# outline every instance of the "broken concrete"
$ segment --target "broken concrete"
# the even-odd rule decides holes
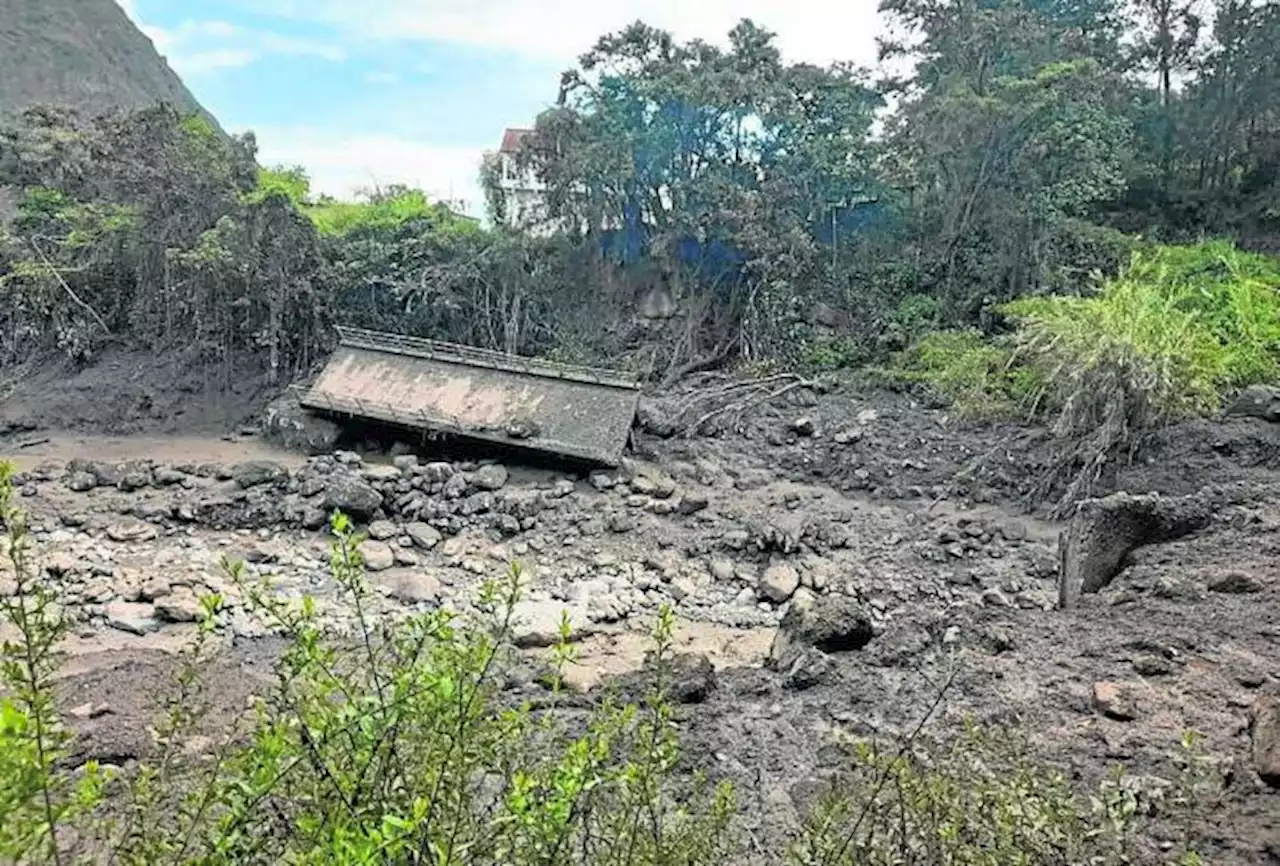
[[[1073,606],[1081,594],[1096,592],[1107,585],[1122,568],[1126,556],[1141,546],[1169,541],[1188,535],[1208,525],[1212,516],[1212,508],[1199,496],[1168,498],[1155,494],[1137,495],[1121,492],[1099,499],[1086,500],[1079,504],[1069,526],[1060,537],[1059,607],[1066,608]]]

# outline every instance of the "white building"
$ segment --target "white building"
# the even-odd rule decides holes
[[[523,140],[535,132],[528,128],[508,128],[504,132],[499,151],[486,154],[486,160],[497,164],[497,180],[498,192],[502,199],[502,223],[510,228],[539,233],[549,234],[555,229],[546,213],[545,196],[546,186],[538,178],[532,169],[521,169],[517,162]]]

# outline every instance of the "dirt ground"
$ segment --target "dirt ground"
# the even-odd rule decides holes
[[[514,466],[498,497],[558,497],[509,536],[455,517],[441,518],[447,539],[373,576],[427,575],[437,603],[464,603],[481,577],[502,570],[505,556],[532,563],[536,603],[582,608],[584,626],[574,684],[590,698],[611,678],[637,668],[648,646],[644,634],[660,601],[676,607],[680,649],[709,655],[719,674],[705,702],[681,708],[680,728],[690,760],[716,777],[739,782],[748,830],[762,837],[796,826],[812,787],[836,768],[831,744],[846,735],[891,739],[914,726],[951,670],[956,677],[936,726],[942,729],[963,717],[1026,730],[1037,753],[1079,780],[1096,780],[1117,763],[1137,780],[1176,779],[1182,731],[1200,730],[1213,765],[1213,792],[1203,808],[1200,851],[1214,864],[1280,863],[1280,793],[1258,778],[1251,753],[1249,707],[1280,687],[1280,428],[1261,421],[1202,422],[1164,431],[1131,466],[1119,467],[1106,482],[1113,489],[1204,497],[1216,503],[1211,526],[1184,539],[1137,549],[1112,584],[1068,611],[1055,607],[1060,523],[1046,519],[1047,505],[1026,498],[1051,457],[1043,430],[961,424],[907,395],[859,390],[852,385],[756,408],[740,423],[705,437],[663,439],[642,435],[638,456],[615,481]],[[215,589],[214,554],[231,548],[253,550],[288,587],[325,594],[320,533],[273,526],[233,529],[173,522],[176,495],[229,496],[234,482],[192,477],[171,488],[69,490],[61,465],[76,459],[180,465],[273,461],[291,472],[306,473],[306,461],[237,432],[247,416],[235,411],[211,432],[182,420],[137,422],[146,433],[112,436],[118,413],[60,427],[44,422],[72,417],[60,408],[27,413],[7,406],[11,428],[0,449],[31,476],[22,493],[47,551],[66,548],[86,564],[80,594],[84,613],[61,685],[79,734],[78,755],[124,764],[151,749],[149,727],[190,627],[172,623],[140,636],[121,630],[106,609],[124,584],[160,570],[175,593],[191,581]],[[873,610],[876,636],[864,650],[837,654],[827,675],[803,688],[763,665],[786,600],[771,581],[793,574],[806,592],[852,594]],[[214,704],[232,714],[269,681],[276,642],[239,619],[209,677]],[[661,508],[651,480],[670,478],[684,499],[705,498],[706,506],[692,515]],[[1094,689],[1117,683],[1134,702],[1125,719],[1099,711]],[[155,533],[124,535],[112,528],[122,518],[153,525]],[[389,592],[384,613],[423,609]]]

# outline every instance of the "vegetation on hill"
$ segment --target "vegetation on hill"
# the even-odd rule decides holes
[[[395,187],[352,203],[312,197],[303,171],[258,167],[253,136],[226,137],[180,110],[161,108],[91,120],[63,110],[32,109],[0,129],[0,183],[21,190],[20,215],[0,236],[0,364],[59,353],[83,363],[111,344],[185,353],[216,389],[255,366],[278,384],[313,367],[331,341],[333,323],[348,323],[518,352],[624,365],[656,381],[732,364],[830,368],[877,361],[907,349],[917,378],[955,357],[940,390],[998,408],[1026,404],[1072,437],[1107,418],[1105,443],[1131,445],[1139,429],[1191,412],[1212,412],[1225,390],[1272,375],[1269,267],[1230,248],[1274,250],[1280,237],[1280,90],[1274,87],[1280,12],[1274,4],[1216,0],[1211,26],[1188,5],[1089,0],[1082,4],[883,1],[885,61],[916,60],[905,78],[878,81],[861,69],[787,63],[768,30],[744,20],[721,47],[678,39],[640,23],[605,37],[564,76],[560,99],[525,140],[518,160],[546,183],[550,235],[478,227],[412,190]],[[1197,268],[1201,259],[1227,262],[1211,287],[1212,309],[1189,305],[1162,274]],[[656,289],[675,302],[671,321],[638,315]],[[941,324],[973,333],[929,337]],[[1073,393],[1112,401],[1086,409]],[[1173,248],[1221,237],[1221,245]]]

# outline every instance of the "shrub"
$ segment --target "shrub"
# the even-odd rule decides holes
[[[1063,777],[1031,760],[1023,743],[1013,736],[989,731],[970,724],[960,735],[927,749],[881,749],[868,742],[857,742],[850,750],[850,769],[838,777],[810,817],[804,836],[792,848],[793,861],[802,866],[893,866],[903,863],[1048,866],[1087,863],[1116,864],[1129,862],[1130,840],[1140,805],[1139,796],[1116,771],[1089,796],[1081,796]]]
[[[1121,275],[1107,282],[1096,296],[1023,298],[1003,308],[1017,321],[1017,361],[1035,370],[1037,385],[1033,404],[1037,411],[1053,419],[1056,434],[1080,444],[1068,466],[1077,475],[1069,485],[1065,502],[1086,495],[1116,452],[1135,449],[1145,431],[1181,418],[1217,412],[1224,395],[1233,389],[1275,378],[1280,370],[1280,265],[1267,257],[1245,253],[1222,241],[1187,247],[1159,247],[1149,254],[1137,254]]]
[[[978,330],[940,331],[925,335],[896,360],[896,373],[906,380],[924,383],[950,403],[961,417],[992,420],[1014,417],[1035,385],[1030,370],[1016,364],[1011,350],[996,342],[986,340]]]

